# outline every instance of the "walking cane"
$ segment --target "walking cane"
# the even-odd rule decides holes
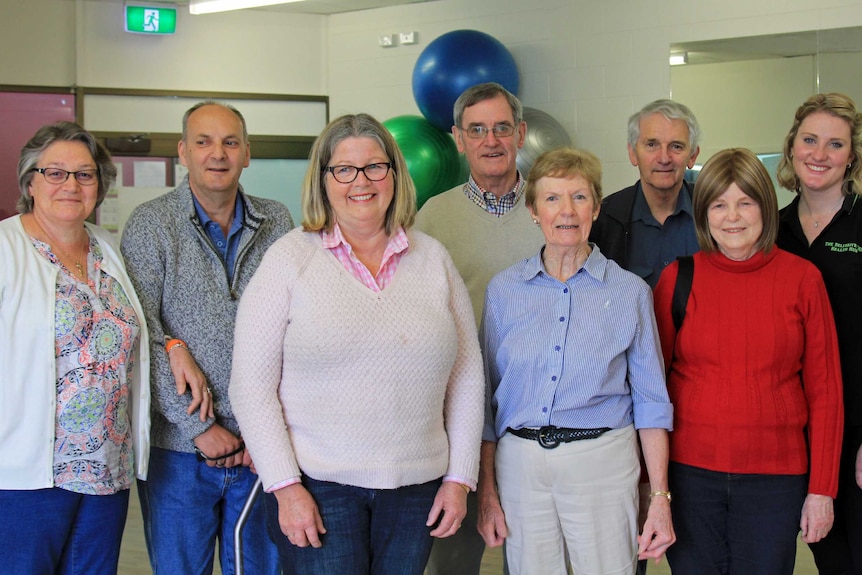
[[[243,575],[243,566],[242,531],[247,521],[256,500],[262,491],[262,482],[259,476],[252,488],[240,514],[234,529],[235,575]]]

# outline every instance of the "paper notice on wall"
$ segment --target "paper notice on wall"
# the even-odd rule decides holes
[[[117,190],[119,186],[122,186],[123,178],[123,165],[118,163],[115,166],[117,170],[117,176],[114,187],[108,191],[97,212],[97,224],[109,231],[114,233],[118,233],[118,195]]]
[[[166,183],[166,167],[164,161],[136,161],[134,164],[134,186],[151,188],[156,187],[163,187]]]

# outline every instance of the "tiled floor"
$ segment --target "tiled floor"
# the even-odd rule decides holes
[[[119,575],[153,575],[148,562],[144,541],[142,521],[137,495],[133,490],[128,518],[123,540],[120,560]],[[793,575],[817,575],[811,554],[806,545],[800,542],[798,547],[796,568]],[[481,575],[502,575],[502,554],[500,548],[487,550],[483,559]],[[665,560],[659,566],[650,565],[648,571],[649,575],[669,575],[670,571]],[[221,571],[217,565],[215,575],[221,575]]]

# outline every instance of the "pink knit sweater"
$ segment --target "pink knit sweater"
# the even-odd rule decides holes
[[[294,230],[271,247],[242,296],[237,317],[230,397],[243,437],[266,488],[304,473],[316,479],[369,488],[385,489],[426,482],[447,474],[476,481],[484,399],[483,371],[477,335],[468,293],[447,252],[437,241],[415,230],[409,234],[410,246],[389,286],[376,294],[357,281],[321,244],[319,234]]]

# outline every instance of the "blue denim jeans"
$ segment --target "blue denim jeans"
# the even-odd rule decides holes
[[[212,573],[217,539],[219,543],[219,557],[223,575],[235,574],[234,540],[233,531],[244,504],[256,480],[256,476],[246,467],[221,468],[211,467],[197,460],[194,454],[152,448],[147,481],[138,481],[146,542],[154,575],[208,575]],[[258,499],[243,531],[243,565],[245,575],[274,575],[279,573],[277,550],[267,536],[263,506]]]
[[[794,572],[796,544],[802,505],[806,496],[808,479],[806,475],[728,474],[671,462],[669,468],[669,485],[673,493],[672,514],[677,540],[668,550],[667,556],[673,575],[786,575]]]
[[[424,525],[440,484],[440,480],[394,489],[369,489],[316,480],[304,476],[302,482],[316,501],[326,532],[321,538],[322,548],[300,548],[292,545],[279,529],[277,500],[273,494],[265,494],[269,528],[280,554],[284,575],[330,575],[338,573],[354,575],[422,575],[432,545],[431,528]]]
[[[3,547],[0,557],[0,573],[16,575],[116,575],[121,541],[128,509],[129,489],[110,495],[84,495],[56,488],[34,490],[0,490],[0,509],[4,518],[0,523],[0,541]]]

